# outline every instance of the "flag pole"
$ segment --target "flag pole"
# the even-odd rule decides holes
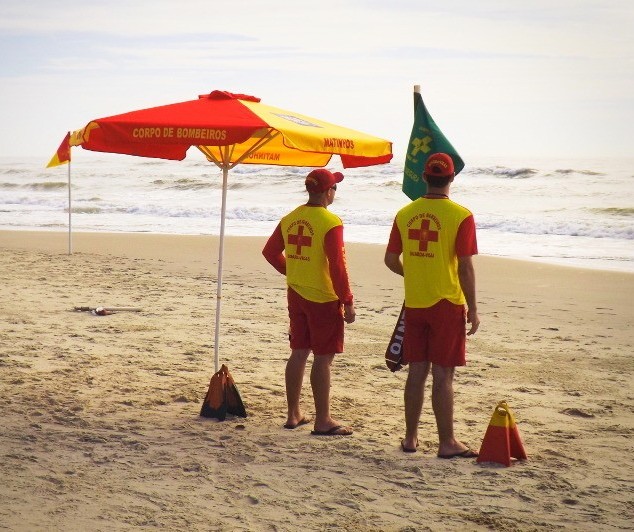
[[[68,255],[72,255],[72,213],[71,190],[71,162],[69,159],[68,164]]]

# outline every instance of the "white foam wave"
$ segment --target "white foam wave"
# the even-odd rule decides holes
[[[484,167],[466,168],[462,173],[469,175],[485,175],[504,178],[517,179],[524,179],[532,177],[538,174],[538,170],[531,168],[512,168],[497,166],[493,167]]]
[[[581,236],[599,239],[610,238],[626,240],[634,240],[634,228],[631,223],[614,221],[597,224],[596,222],[577,220],[577,221],[543,220],[539,221],[527,219],[493,219],[486,217],[479,217],[477,225],[479,229],[488,230],[494,230],[509,233],[532,235],[555,235],[577,237]]]

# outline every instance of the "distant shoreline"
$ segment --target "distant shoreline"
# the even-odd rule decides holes
[[[634,271],[623,268],[611,268],[563,263],[564,259],[541,260],[536,258],[519,257],[485,254],[480,255],[494,259],[516,261],[539,265],[604,272],[630,274],[634,275]],[[14,242],[19,242],[21,238],[7,236],[12,233],[22,234],[26,233],[51,235],[55,235],[52,240],[56,243],[53,247],[45,246],[48,251],[57,250],[61,252],[68,252],[68,231],[57,228],[40,228],[36,229],[18,228],[4,229],[0,228],[0,235],[6,234],[4,238],[0,237],[0,246],[3,240]],[[142,236],[146,235],[157,237],[219,239],[219,235],[213,234],[175,233],[169,233],[133,231],[128,232],[122,231],[96,231],[72,230],[72,241],[76,242],[78,237],[80,241],[85,237],[77,235],[109,235],[114,236],[119,235]],[[258,235],[253,236],[245,235],[226,234],[224,239],[253,239],[265,241],[268,236]],[[346,246],[369,246],[386,247],[381,243],[361,242],[347,240]]]

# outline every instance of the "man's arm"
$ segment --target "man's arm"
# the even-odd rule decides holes
[[[391,252],[389,250],[385,252],[384,262],[386,266],[392,271],[397,274],[403,276],[404,274],[403,265],[400,259],[400,252],[399,254]]]
[[[480,322],[477,311],[476,292],[476,284],[475,271],[472,260],[472,256],[463,256],[458,258],[458,274],[461,287],[466,299],[467,305],[467,323],[471,323],[471,327],[467,334],[472,336],[478,329]]]
[[[386,251],[384,259],[384,263],[390,270],[399,275],[404,276],[403,264],[400,259],[403,249],[400,232],[395,219],[392,226]]]
[[[280,225],[279,223],[275,230],[268,240],[263,249],[262,254],[271,265],[279,272],[284,275],[286,275],[286,259],[283,253],[285,248],[284,240]]]
[[[344,306],[344,319],[346,323],[351,323],[355,321],[356,312],[354,306],[353,299],[353,295],[350,288],[347,267],[343,237],[343,226],[336,226],[327,233],[324,240],[324,248],[328,259],[329,271],[335,293]]]

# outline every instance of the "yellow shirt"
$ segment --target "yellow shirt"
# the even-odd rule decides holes
[[[460,305],[466,302],[458,277],[458,260],[456,252],[456,239],[460,225],[471,214],[469,210],[450,200],[419,198],[403,208],[398,212],[395,219],[402,241],[404,279],[405,287],[405,306],[412,308],[429,308],[442,299],[446,299],[452,303]]]
[[[284,240],[285,247],[287,284],[307,300],[322,303],[338,300],[330,275],[329,266],[324,247],[324,237],[333,228],[342,224],[340,218],[323,207],[318,207],[302,205],[283,217],[280,224]]]

